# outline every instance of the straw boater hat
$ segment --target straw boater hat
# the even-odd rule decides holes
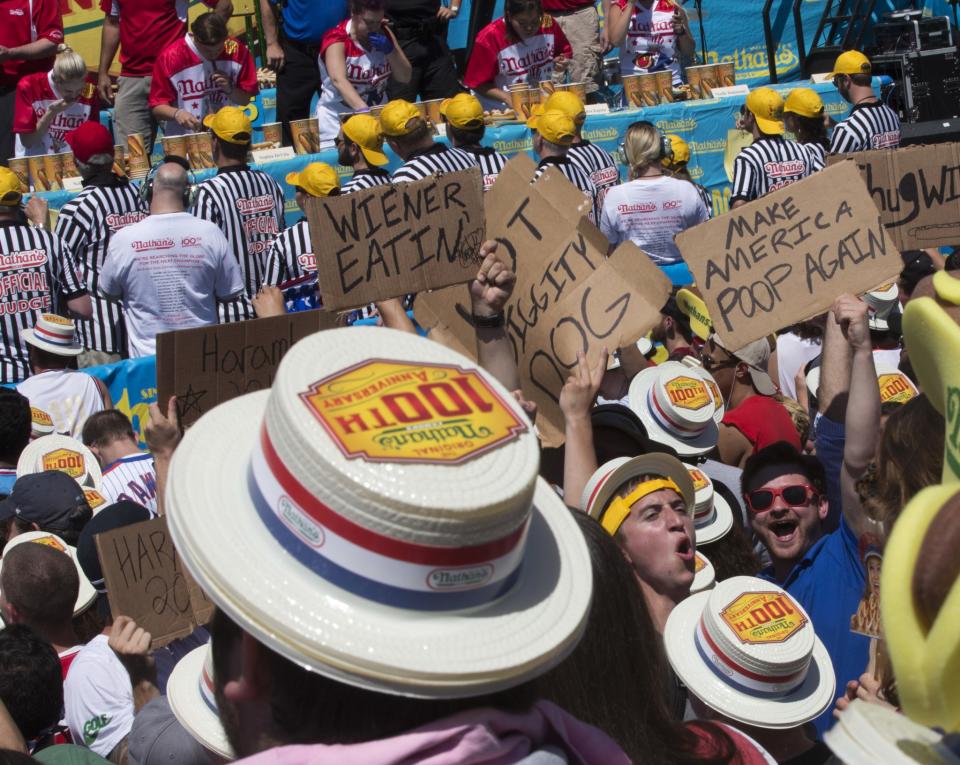
[[[709,452],[717,443],[718,429],[714,416],[715,406],[711,392],[701,376],[682,363],[668,362],[642,370],[632,380],[629,389],[629,404],[644,424],[651,438],[672,447],[680,456],[697,456]]]
[[[917,396],[919,392],[908,376],[890,364],[884,364],[880,356],[874,357],[881,398],[881,403],[906,403]],[[821,376],[821,368],[819,365],[811,369],[806,375],[806,383],[809,393],[815,397],[818,393]]]
[[[864,294],[863,299],[868,307],[868,323],[870,330],[885,331],[889,329],[889,317],[899,307],[899,289],[897,283],[890,283]]]
[[[60,434],[53,434],[38,438],[30,442],[22,452],[17,464],[17,477],[41,472],[47,470],[60,470],[76,480],[82,487],[100,491],[102,474],[98,461],[89,448],[76,439]]]
[[[715,408],[714,415],[715,422],[720,425],[725,414],[725,403],[719,387],[712,375],[703,366],[701,361],[697,358],[691,356],[687,356],[682,359],[681,363],[685,365],[705,382],[713,400]]]
[[[700,552],[698,550],[695,554],[695,562],[694,564],[695,576],[690,588],[690,595],[708,590],[714,587],[715,583],[715,570],[709,559]]]
[[[220,720],[214,695],[212,651],[209,643],[193,650],[178,661],[169,678],[167,686],[167,696],[170,707],[177,719],[193,738],[208,750],[229,761],[236,758]]]
[[[9,540],[4,548],[4,553],[8,552],[15,546],[25,543],[33,543],[45,545],[64,553],[70,557],[76,569],[79,580],[79,590],[72,615],[77,616],[82,613],[96,601],[97,593],[78,562],[76,549],[66,544],[62,538],[49,532],[41,531],[33,531],[20,534]],[[2,559],[0,559],[0,567],[2,567]]]
[[[25,342],[44,351],[57,355],[66,356],[76,356],[83,352],[83,348],[77,340],[75,322],[71,319],[54,314],[40,314],[34,327],[23,330],[22,335]]]
[[[691,466],[687,466],[695,490],[694,521],[696,540],[698,545],[705,544],[718,540],[729,532],[733,524],[733,513],[727,501],[722,495],[715,491],[712,480],[702,469]]]
[[[36,407],[31,406],[31,440],[55,433],[55,427],[52,419],[48,413]]]
[[[721,581],[710,591],[692,595],[673,608],[665,626],[664,640],[670,664],[691,693],[713,709],[734,720],[763,728],[784,729],[798,726],[819,716],[834,702],[835,679],[830,657],[815,632],[809,616],[792,597],[775,584],[753,577],[736,576]]]
[[[474,697],[518,685],[555,666],[574,648],[585,627],[592,589],[589,554],[581,532],[560,498],[538,477],[539,445],[530,422],[507,390],[468,359],[426,339],[387,329],[354,327],[320,332],[302,339],[284,357],[271,390],[245,395],[213,408],[188,430],[173,459],[165,498],[171,537],[188,569],[219,608],[260,642],[301,666],[347,684],[387,693],[428,698]]]
[[[597,520],[611,535],[615,534],[629,513],[630,506],[643,497],[635,497],[631,502],[625,502],[629,497],[618,497],[619,490],[628,482],[641,476],[652,476],[662,480],[651,480],[646,494],[665,488],[672,488],[683,498],[688,514],[692,516],[695,496],[693,482],[685,466],[673,456],[660,453],[651,453],[632,458],[620,457],[609,461],[600,467],[588,480],[580,500],[580,509]]]

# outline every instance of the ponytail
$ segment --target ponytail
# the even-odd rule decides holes
[[[84,59],[67,44],[61,43],[57,48],[57,53],[52,70],[53,79],[59,83],[86,78],[88,69]]]

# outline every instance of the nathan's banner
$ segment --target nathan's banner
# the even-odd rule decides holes
[[[306,208],[312,242],[323,244],[324,257],[316,259],[323,305],[328,309],[352,308],[380,300],[466,282],[475,276],[479,263],[477,256],[484,237],[484,204],[482,180],[479,167],[464,171],[438,175],[416,182],[384,185],[342,196],[309,199]]]
[[[921,249],[956,245],[960,240],[960,142],[926,146],[917,146],[891,150],[872,151],[830,156],[827,163],[831,165],[850,159],[856,162],[868,190],[881,214],[881,218],[900,250]]]
[[[840,163],[676,236],[676,241],[707,303],[715,329],[726,347],[738,348],[779,329],[824,312],[841,293],[863,293],[893,279],[902,269],[902,261],[853,163]]]
[[[337,325],[336,315],[314,310],[288,315],[165,333],[157,335],[157,400],[164,411],[170,396],[176,394],[179,419],[182,425],[189,425],[216,405],[240,395],[270,388],[281,360],[294,343],[308,335]]]
[[[487,237],[499,241],[498,256],[517,273],[517,284],[505,310],[506,327],[520,370],[523,394],[538,404],[538,430],[547,446],[559,445],[563,439],[563,419],[558,402],[561,388],[577,361],[577,351],[583,351],[593,363],[604,347],[611,351],[635,341],[653,327],[670,290],[669,281],[641,250],[628,243],[620,246],[614,254],[607,258],[608,241],[583,214],[589,209],[582,194],[557,171],[549,169],[534,185],[530,183],[536,168],[529,156],[521,155],[509,162],[486,197]],[[419,323],[436,339],[476,358],[476,333],[471,323],[470,296],[465,285],[418,296],[414,312]]]

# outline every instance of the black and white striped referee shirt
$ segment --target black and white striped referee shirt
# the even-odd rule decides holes
[[[307,274],[316,273],[316,261],[312,246],[308,221],[304,218],[282,232],[274,240],[266,257],[265,266],[264,285],[276,286]]]
[[[267,173],[244,166],[220,168],[217,175],[200,183],[197,187],[193,210],[193,214],[218,226],[230,244],[240,266],[246,288],[245,298],[220,304],[220,322],[229,322],[252,318],[256,315],[248,298],[255,296],[263,282],[264,265],[266,254],[275,238],[284,227],[284,200],[282,188]]]
[[[734,174],[732,191],[730,201],[742,200],[751,201],[759,198],[773,191],[791,184],[813,173],[813,164],[809,154],[801,144],[778,137],[763,136],[752,144],[741,150],[734,160]]]
[[[853,105],[850,115],[833,129],[829,153],[837,154],[880,149],[899,148],[901,137],[901,125],[899,117],[891,108],[879,101]]]
[[[418,151],[394,172],[392,178],[392,182],[413,182],[421,180],[437,173],[450,173],[469,169],[477,166],[477,160],[470,154],[457,148],[450,148],[441,143],[436,143],[431,147]]]
[[[593,210],[590,217],[599,226],[600,209],[597,198],[597,190],[587,174],[567,156],[544,157],[539,161],[537,169],[533,179],[534,182],[540,178],[548,167],[555,167],[576,187],[592,200]]]
[[[369,168],[356,171],[351,179],[341,187],[341,194],[346,194],[391,183],[391,178],[389,172],[379,168]]]
[[[111,236],[121,229],[146,217],[139,190],[125,179],[116,178],[114,182],[107,184],[86,185],[82,191],[61,208],[56,224],[55,232],[62,240],[92,300],[93,314],[92,319],[76,321],[79,338],[84,348],[114,354],[127,355],[127,341],[121,305],[98,294],[99,275],[105,260]]]
[[[586,173],[595,186],[597,193],[597,207],[602,209],[604,197],[609,189],[620,183],[619,167],[611,154],[602,148],[586,140],[570,147],[567,154],[570,160]]]
[[[23,330],[33,327],[40,313],[65,313],[65,302],[86,294],[86,290],[61,240],[46,230],[12,221],[0,222],[0,338],[0,383],[15,383],[27,378],[31,374],[27,346],[23,338]]]
[[[472,156],[480,168],[484,191],[488,191],[494,184],[499,174],[508,161],[507,157],[499,153],[491,147],[476,145],[457,147],[457,150],[464,152]]]
[[[809,154],[812,166],[812,172],[816,172],[822,170],[826,165],[826,149],[822,144],[814,142],[809,142],[801,144]]]

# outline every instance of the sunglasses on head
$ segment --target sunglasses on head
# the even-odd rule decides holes
[[[745,496],[750,510],[756,513],[763,512],[771,509],[777,497],[781,497],[786,504],[793,507],[802,507],[809,503],[812,498],[819,496],[818,492],[811,486],[807,484],[797,484],[779,488],[759,489],[750,492]]]

